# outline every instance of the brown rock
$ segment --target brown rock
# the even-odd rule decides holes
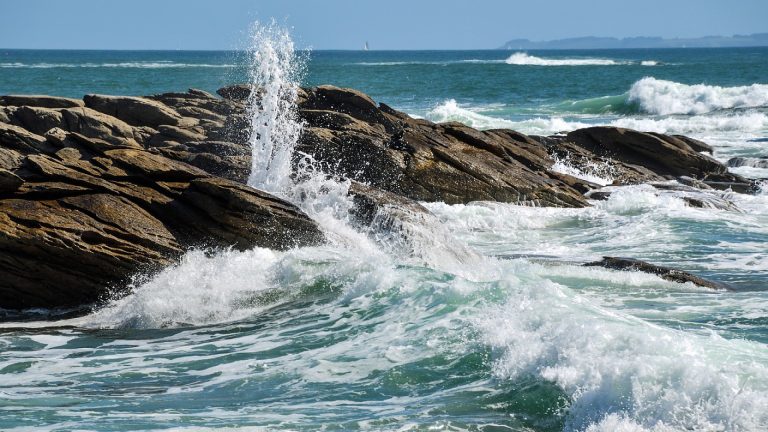
[[[156,129],[159,125],[188,126],[196,124],[192,119],[184,118],[171,108],[159,102],[149,99],[136,97],[95,95],[91,94],[84,97],[85,104],[87,107],[119,119],[133,126],[148,126]]]
[[[0,96],[0,105],[11,106],[22,106],[48,108],[67,108],[80,107],[84,106],[83,100],[60,97],[41,95],[7,95],[5,96]]]

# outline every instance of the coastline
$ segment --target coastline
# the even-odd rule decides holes
[[[220,88],[221,98],[194,88],[185,93],[166,93],[143,98],[89,95],[82,100],[42,96],[1,96],[2,206],[5,216],[1,245],[3,256],[28,258],[4,263],[0,309],[81,308],[114,296],[124,295],[132,277],[152,274],[169,265],[191,247],[247,249],[256,246],[281,249],[322,242],[320,231],[299,209],[267,193],[245,185],[251,164],[248,104],[255,103],[248,85]],[[305,125],[296,150],[311,156],[325,174],[366,186],[349,189],[359,207],[350,210],[361,226],[370,226],[384,209],[399,211],[399,217],[412,218],[414,213],[430,213],[415,201],[455,203],[493,201],[542,207],[589,207],[589,199],[607,199],[602,185],[553,170],[558,160],[568,160],[572,169],[600,166],[612,175],[612,186],[646,183],[688,194],[688,206],[726,208],[733,205],[712,191],[726,189],[754,194],[756,182],[729,173],[726,167],[705,154],[713,149],[699,140],[607,127],[580,129],[563,136],[537,137],[506,130],[479,131],[458,123],[437,124],[408,116],[355,90],[322,86],[299,91],[297,113]],[[47,262],[46,271],[33,270],[40,260]]]

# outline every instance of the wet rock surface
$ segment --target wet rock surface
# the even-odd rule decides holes
[[[728,285],[702,278],[681,270],[656,265],[643,261],[631,258],[613,257],[605,256],[602,260],[584,264],[584,266],[601,267],[617,270],[628,271],[639,271],[656,275],[666,280],[678,283],[685,283],[689,282],[701,287],[719,290],[726,290],[731,289]]]
[[[170,264],[190,247],[285,248],[321,243],[324,238],[317,225],[292,204],[245,185],[251,165],[249,101],[254,87],[240,84],[218,90],[219,97],[197,89],[142,97],[87,95],[81,100],[46,96],[0,96],[0,308],[75,307],[99,300],[111,289],[120,290],[135,274],[152,272]],[[749,191],[750,181],[727,172],[727,168],[702,152],[712,151],[706,144],[685,137],[660,135],[609,127],[588,128],[557,137],[532,137],[509,130],[476,130],[459,123],[436,124],[423,119],[414,119],[355,90],[324,86],[299,90],[298,113],[305,126],[297,146],[298,154],[310,155],[325,173],[352,180],[353,218],[367,225],[384,209],[400,209],[410,215],[429,214],[417,201],[460,203],[486,200],[538,206],[583,207],[601,196],[600,185],[552,169],[556,162],[566,157],[575,168],[604,167],[616,185],[679,179],[695,189],[720,186]],[[707,208],[707,202],[690,201],[690,205]]]
[[[184,135],[195,124],[158,102],[132,101],[132,108],[119,114],[134,125],[105,113],[87,108],[62,108],[12,107],[11,119],[15,124],[0,123],[0,308],[7,309],[78,307],[102,299],[111,289],[120,290],[137,273],[151,273],[171,264],[190,247],[248,249],[257,246],[278,249],[321,243],[325,239],[316,224],[292,204],[233,180],[212,174],[227,171],[226,152],[233,145],[217,142],[199,142],[169,145],[161,149],[176,149],[176,153],[165,154],[149,144],[154,135],[178,133],[173,137],[180,140],[205,138],[205,133]],[[219,166],[197,160],[202,155],[216,155]],[[76,110],[76,119],[68,121],[69,110]],[[136,119],[146,118],[152,124],[147,127]],[[161,120],[175,121],[173,125],[155,124]],[[209,170],[187,163],[190,159]],[[231,153],[242,156],[241,147]]]

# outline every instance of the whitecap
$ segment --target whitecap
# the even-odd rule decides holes
[[[627,64],[627,62],[618,61],[610,59],[596,58],[563,58],[559,59],[551,58],[543,58],[529,55],[528,53],[517,52],[508,57],[505,62],[511,65],[555,66],[576,66],[599,65],[603,66]]]

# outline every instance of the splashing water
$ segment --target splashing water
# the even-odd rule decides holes
[[[368,249],[368,253],[383,253],[382,248],[401,257],[407,256],[440,267],[480,258],[468,249],[452,243],[450,237],[430,215],[414,214],[406,209],[395,209],[387,205],[380,206],[371,226],[361,230],[349,217],[354,204],[349,194],[350,180],[324,174],[312,156],[304,154],[296,161],[295,148],[304,126],[298,116],[296,102],[306,59],[297,55],[289,31],[272,22],[264,27],[257,23],[252,33],[252,47],[249,53],[251,64],[251,84],[255,90],[248,99],[252,130],[250,142],[252,147],[252,171],[249,178],[249,185],[282,196],[301,208],[329,234],[332,242],[348,247]],[[436,244],[454,247],[435,248]]]
[[[291,177],[293,149],[301,134],[302,126],[295,109],[301,76],[305,66],[294,49],[294,44],[287,29],[281,28],[274,21],[265,26],[257,24],[252,28],[251,47],[248,51],[250,78],[253,88],[247,101],[251,118],[252,134],[250,140],[252,151],[252,167],[248,184],[272,193],[283,194],[292,186]]]

